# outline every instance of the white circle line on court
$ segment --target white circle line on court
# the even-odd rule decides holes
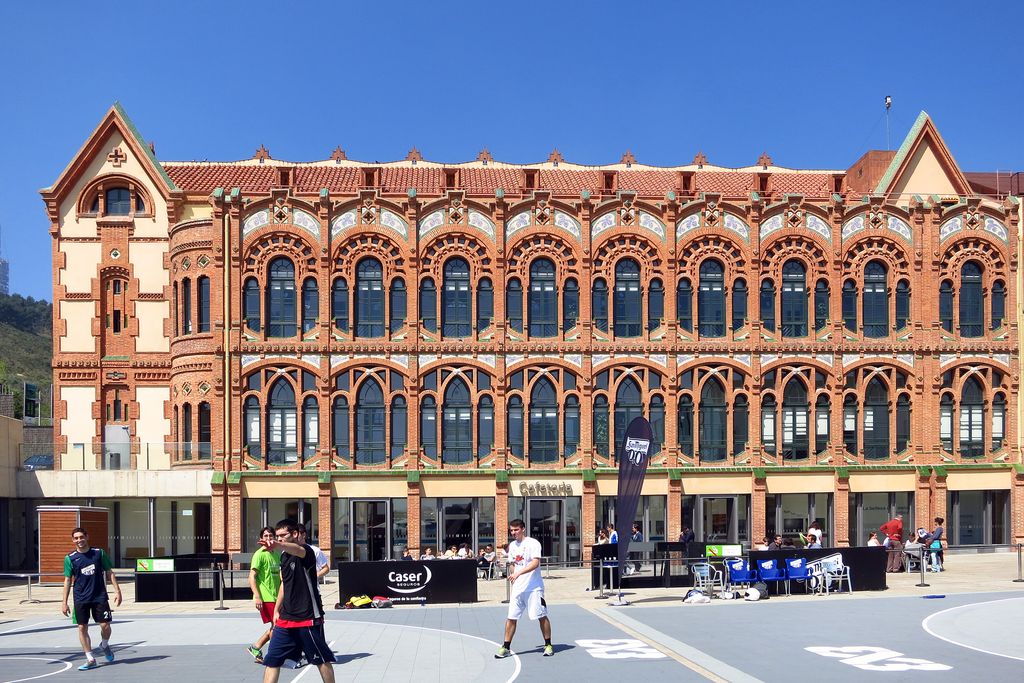
[[[332,623],[343,623],[364,624],[384,626],[391,626],[428,631],[434,631],[478,640],[494,646],[501,646],[497,642],[478,636],[466,634],[444,629],[437,629],[428,627],[370,621],[351,621],[346,619],[342,621]],[[512,656],[515,663],[515,668],[512,674],[506,681],[506,683],[511,683],[517,679],[521,671],[521,661],[518,655],[513,652]]]
[[[34,660],[64,664],[64,669],[26,678],[14,679],[7,681],[2,683],[20,683],[27,681],[35,680],[62,673],[71,668],[72,664],[62,660],[44,657],[16,656],[12,656],[0,655],[0,660],[10,659],[25,660]]]
[[[48,624],[66,622],[71,625],[69,620],[67,618],[63,619],[56,619],[30,623],[8,630],[0,632],[0,635],[5,635],[41,625]]]
[[[967,604],[942,610],[926,617],[921,624],[922,628],[930,635],[951,644],[969,649],[986,654],[1012,659],[1024,662],[1024,658],[991,651],[965,644],[947,637],[940,635],[931,629],[929,623],[934,617],[958,610],[1001,602],[1017,600],[1024,600],[1024,598],[1018,597]]]

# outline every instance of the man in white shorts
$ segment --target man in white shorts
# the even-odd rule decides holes
[[[520,518],[509,522],[509,533],[513,540],[509,543],[508,554],[509,580],[511,586],[508,615],[505,626],[504,642],[495,655],[498,659],[507,657],[512,654],[510,647],[516,630],[518,620],[525,610],[530,618],[538,621],[544,641],[543,656],[552,656],[554,652],[551,640],[551,628],[544,597],[544,588],[540,568],[542,553],[541,545],[537,540],[527,537],[524,523]]]

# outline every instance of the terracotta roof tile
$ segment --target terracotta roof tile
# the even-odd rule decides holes
[[[679,174],[672,171],[648,170],[639,170],[635,171],[619,171],[617,185],[620,190],[635,190],[641,195],[663,198],[669,191],[675,191],[679,184]]]
[[[809,198],[815,198],[828,197],[832,190],[832,177],[827,174],[819,174],[775,173],[769,177],[769,187],[774,194],[800,194]]]
[[[353,193],[357,191],[359,186],[359,169],[349,166],[318,166],[314,167],[296,167],[295,172],[294,183],[298,192],[316,192],[325,187],[332,192],[343,193]]]
[[[380,178],[382,192],[404,192],[413,187],[418,191],[427,194],[440,194],[443,189],[443,177],[441,168],[386,167],[381,169]]]
[[[275,167],[258,165],[244,166],[228,164],[203,164],[164,165],[165,170],[177,186],[187,192],[194,193],[210,193],[219,186],[227,190],[237,186],[242,192],[253,192],[266,191],[274,184],[276,176]]]
[[[711,192],[720,193],[726,196],[746,196],[757,188],[755,174],[743,172],[717,172],[699,171],[695,173],[694,184],[697,192]]]
[[[494,191],[499,188],[509,192],[515,192],[522,184],[522,173],[519,169],[503,168],[467,168],[462,170],[461,175],[462,183],[468,193],[493,195]]]
[[[548,189],[557,194],[577,194],[584,190],[588,190],[595,193],[599,191],[602,185],[602,179],[600,171],[558,170],[540,170],[538,181],[539,188]]]

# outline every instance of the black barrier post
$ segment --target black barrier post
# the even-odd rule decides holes
[[[511,582],[507,576],[505,577],[506,593],[506,599],[501,602],[501,604],[510,604],[510,596]]]
[[[224,605],[224,574],[223,565],[218,565],[219,579],[219,606],[214,608],[215,611],[219,611],[228,610],[229,608]]]
[[[605,595],[604,588],[604,579],[605,575],[604,573],[605,567],[604,558],[602,557],[599,561],[599,595],[594,597],[597,599],[607,599],[608,596]]]
[[[1022,571],[1022,548],[1024,548],[1024,544],[1018,543],[1017,546],[1018,574],[1018,578],[1013,580],[1013,582],[1017,582],[1019,583],[1024,582],[1024,571]]]
[[[920,581],[916,586],[919,587],[928,587],[931,585],[925,582],[925,548],[923,544],[919,550],[919,559]]]

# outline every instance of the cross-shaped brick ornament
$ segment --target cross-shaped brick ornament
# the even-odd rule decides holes
[[[119,167],[127,160],[127,156],[119,147],[115,147],[106,159],[115,167]]]

